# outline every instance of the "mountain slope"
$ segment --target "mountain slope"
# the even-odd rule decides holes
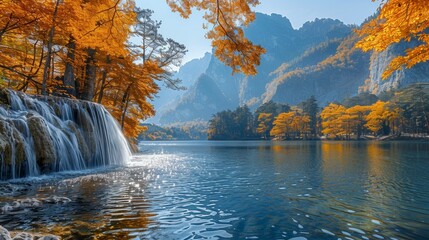
[[[211,88],[199,83],[189,89],[185,97],[176,102],[169,112],[162,115],[163,123],[183,122],[198,119],[207,119],[216,112],[227,109],[232,109],[245,104],[254,110],[262,104],[271,100],[292,105],[298,104],[314,95],[321,106],[334,101],[341,101],[364,91],[378,94],[384,91],[403,87],[416,82],[429,82],[429,63],[422,63],[410,69],[406,69],[395,72],[389,79],[382,81],[381,75],[390,60],[402,53],[410,44],[401,43],[393,46],[381,53],[363,52],[353,46],[360,39],[351,27],[338,20],[326,19],[318,19],[314,21],[305,23],[300,29],[293,29],[288,19],[276,14],[269,15],[257,14],[257,18],[245,31],[250,40],[265,47],[267,52],[262,58],[261,64],[258,68],[258,74],[254,76],[245,76],[241,74],[231,75],[231,69],[225,66],[218,60],[212,56],[202,79],[210,79]]]
[[[157,123],[159,122],[159,118],[167,111],[174,107],[177,102],[195,83],[200,75],[204,73],[207,69],[211,60],[212,56],[210,53],[206,53],[203,57],[198,59],[194,59],[188,62],[181,67],[178,72],[176,72],[173,78],[182,80],[180,85],[186,88],[186,90],[174,90],[163,85],[160,86],[161,88],[155,99],[152,102],[155,108],[157,114],[154,118],[150,118],[148,122]]]
[[[198,79],[194,86],[192,86],[188,92],[182,97],[178,105],[172,110],[168,110],[165,114],[161,116],[160,122],[163,123],[183,122],[197,120],[209,120],[212,114],[225,108],[232,107],[234,106],[218,87],[216,82],[212,78],[205,74],[202,74]],[[197,111],[198,115],[194,115]]]
[[[299,60],[285,68],[284,65],[275,71],[277,77],[267,85],[266,90],[262,97],[264,102],[272,101],[287,103],[294,105],[312,96],[316,98],[321,105],[334,101],[338,101],[358,93],[358,88],[362,85],[369,74],[368,66],[370,61],[370,54],[361,51],[353,47],[358,38],[353,34],[342,40],[335,40],[323,43],[310,52],[305,54]],[[324,59],[316,64],[310,65],[320,59]]]
[[[304,26],[297,30],[292,28],[290,21],[286,18],[276,14],[268,15],[258,13],[255,21],[245,30],[246,34],[254,43],[259,44],[266,48],[267,52],[263,57],[256,76],[245,76],[241,74],[232,75],[230,68],[225,66],[218,60],[213,55],[205,74],[216,82],[217,87],[215,91],[220,91],[226,99],[216,100],[221,110],[226,109],[230,106],[234,108],[239,105],[246,104],[251,107],[255,108],[262,103],[260,97],[264,94],[266,85],[272,80],[271,73],[278,68],[281,64],[297,58],[306,52],[307,50],[320,44],[320,42],[341,38],[351,33],[351,28],[338,20],[326,19],[316,19],[315,21],[304,24]],[[172,112],[176,112],[182,109],[189,109],[190,106],[183,106],[190,103],[186,100],[181,100],[168,113],[162,114],[163,123],[171,123],[177,121],[185,121],[184,119],[170,118]],[[205,114],[194,109],[191,113],[194,119],[202,119],[206,118]],[[202,90],[197,87],[192,87],[188,92],[196,91],[188,95],[194,95]],[[226,101],[223,106],[219,105],[219,101]],[[194,100],[200,102],[199,98]],[[211,111],[210,115],[216,113]],[[318,34],[311,34],[313,32]],[[188,116],[189,119],[188,114],[182,114]]]

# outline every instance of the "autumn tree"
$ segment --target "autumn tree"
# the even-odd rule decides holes
[[[259,134],[265,139],[269,139],[269,135],[271,128],[271,127],[273,120],[273,114],[269,113],[260,113],[258,116],[258,123],[256,131]]]
[[[427,30],[429,27],[429,5],[427,1],[423,0],[383,0],[379,14],[372,20],[365,24],[359,32],[363,39],[356,45],[366,51],[372,50],[379,51],[385,51],[390,45],[401,42],[409,42],[413,40],[417,40],[418,44],[414,47],[407,50],[403,56],[398,56],[391,61],[389,66],[383,74],[383,78],[387,78],[395,71],[400,69],[404,66],[410,68],[415,65],[429,60],[429,33]]]
[[[376,103],[370,106],[370,113],[367,115],[366,120],[367,122],[365,126],[372,132],[373,132],[375,136],[379,134],[386,135],[390,134],[391,130],[391,123],[394,121],[397,114],[393,114],[391,110],[388,107],[388,102],[377,101]]]
[[[273,124],[274,125],[270,133],[271,136],[274,136],[279,138],[288,139],[306,138],[310,130],[310,117],[306,115],[302,115],[292,111],[286,113],[282,113],[277,116]]]
[[[181,16],[187,18],[191,14],[194,9],[205,11],[204,19],[211,27],[207,33],[206,37],[212,41],[215,56],[227,65],[231,67],[234,72],[241,72],[246,74],[255,75],[257,72],[256,68],[260,63],[261,55],[266,52],[261,46],[255,45],[244,36],[244,31],[242,28],[246,26],[255,19],[255,14],[250,8],[259,4],[259,0],[243,0],[239,1],[219,0],[167,0],[167,2],[173,10],[179,12]]]
[[[162,81],[171,88],[175,89],[179,89],[180,80],[172,78],[173,72],[172,67],[179,67],[182,59],[186,52],[185,46],[171,39],[165,39],[159,32],[161,23],[151,18],[153,11],[146,9],[135,8],[137,17],[136,22],[132,29],[132,37],[138,40],[138,44],[129,43],[128,46],[136,61],[141,62],[140,66],[141,70],[139,71],[142,78],[147,78],[153,81]],[[136,99],[142,97],[142,93],[134,89],[146,89],[147,83],[136,78],[129,78],[124,87],[121,105],[121,113],[120,123],[123,128],[131,98]]]
[[[323,127],[322,133],[328,137],[332,136],[337,137],[342,137],[340,136],[344,133],[343,126],[344,126],[343,121],[345,119],[341,119],[342,116],[344,116],[346,109],[344,106],[332,103],[326,107],[322,110],[321,114],[320,114],[322,122],[322,129]]]
[[[366,134],[365,133],[365,131],[366,117],[370,110],[370,106],[363,106],[357,105],[346,109],[345,114],[339,119],[342,121],[342,125],[345,132],[344,132],[347,136],[354,135],[355,135],[358,140],[362,135]]]
[[[7,87],[19,90],[26,90],[30,85],[34,88],[40,88],[39,81],[38,81],[43,64],[43,60],[45,55],[43,40],[45,34],[51,25],[47,23],[50,15],[48,10],[53,9],[52,4],[40,2],[35,0],[23,1],[15,1],[7,0],[0,2],[0,74],[8,80],[5,83]]]
[[[291,110],[290,106],[286,104],[276,103],[271,100],[269,101],[264,103],[256,109],[255,114],[255,126],[258,126],[259,124],[258,120],[260,115],[263,114],[271,114],[270,118],[265,119],[265,124],[267,128],[265,134],[266,132],[266,138],[269,138],[269,133],[271,130],[273,126],[274,117],[277,116],[281,113],[285,112],[289,112]]]

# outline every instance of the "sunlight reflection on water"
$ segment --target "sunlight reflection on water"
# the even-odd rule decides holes
[[[286,143],[252,142],[161,142],[157,143],[145,143],[141,147],[144,152],[133,157],[125,167],[87,172],[82,176],[53,177],[51,181],[37,183],[34,190],[0,198],[0,202],[11,202],[14,198],[43,197],[52,195],[67,196],[73,201],[66,205],[47,206],[42,209],[29,209],[25,214],[0,214],[0,224],[15,229],[42,229],[79,239],[93,235],[100,239],[228,239],[348,239],[423,239],[428,236],[429,208],[428,174],[429,166],[429,145],[425,143],[387,143],[298,142]]]

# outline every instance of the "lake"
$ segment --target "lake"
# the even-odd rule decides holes
[[[31,208],[0,215],[0,224],[9,229],[50,232],[76,239],[84,239],[94,235],[99,239],[331,239],[429,239],[429,142],[335,142],[325,141],[305,142],[223,141],[219,142],[195,141],[190,142],[141,142],[140,147],[142,153],[133,157],[128,166],[74,173],[64,173],[12,182],[14,187],[22,190],[0,196],[1,206],[16,199],[35,198],[40,199],[55,195],[70,198],[71,202],[64,204],[45,204],[41,207]]]

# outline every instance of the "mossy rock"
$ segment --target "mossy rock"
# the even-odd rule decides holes
[[[26,160],[25,151],[25,141],[20,133],[14,126],[14,125],[4,120],[0,120],[0,150],[3,154],[4,164],[8,165],[12,164],[12,156],[15,156],[15,164],[22,164]]]
[[[53,141],[50,136],[47,125],[44,119],[40,116],[33,116],[28,117],[28,125],[33,139],[35,150],[37,164],[41,167],[42,172],[50,172],[54,170],[52,168],[56,160],[56,150]]]
[[[68,127],[76,137],[78,142],[80,153],[81,151],[82,156],[87,163],[91,163],[91,161],[92,159],[90,150],[89,150],[87,142],[76,124],[77,123],[71,122],[73,121],[68,121],[67,124]]]
[[[9,93],[6,89],[2,88],[4,89],[0,89],[0,104],[5,105],[10,105],[9,98]]]

